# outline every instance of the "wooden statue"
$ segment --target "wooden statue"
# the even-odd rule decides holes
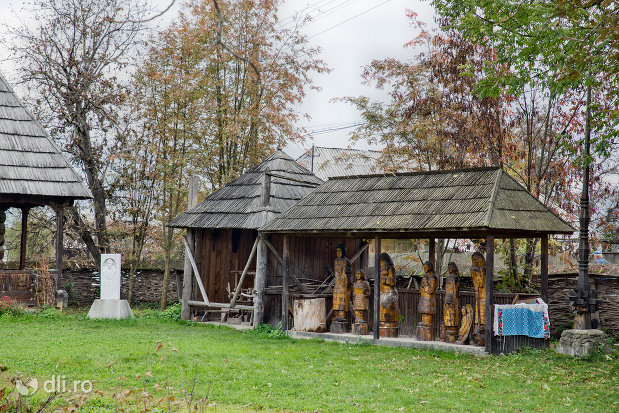
[[[485,323],[486,319],[485,314],[486,278],[486,262],[483,254],[479,252],[475,252],[472,256],[472,261],[471,274],[474,286],[475,296],[475,318],[473,334],[473,340],[476,345],[483,346],[485,345]]]
[[[453,343],[458,339],[459,316],[459,299],[458,299],[460,280],[458,266],[453,262],[448,263],[448,275],[445,282],[445,295],[443,317],[445,328],[445,341],[449,343]]]
[[[469,340],[470,333],[471,327],[473,323],[473,309],[471,305],[467,304],[466,306],[461,308],[462,317],[460,327],[458,334],[458,338],[454,344],[466,344]]]
[[[369,298],[371,291],[370,284],[365,278],[365,274],[363,270],[360,269],[356,271],[356,281],[353,285],[353,308],[355,316],[353,327],[353,334],[363,335],[368,334],[368,322]]]
[[[421,321],[417,327],[417,336],[418,340],[427,341],[433,341],[434,339],[433,319],[436,312],[436,294],[435,294],[438,284],[438,279],[434,271],[434,264],[430,261],[426,261],[424,264],[425,275],[422,279],[420,288],[419,311],[421,315]]]
[[[333,319],[330,331],[333,333],[345,333],[347,330],[346,326],[347,322],[347,316],[349,311],[350,289],[349,277],[351,273],[351,265],[350,261],[346,256],[346,250],[344,245],[340,244],[336,249],[336,257],[334,265],[334,274],[335,282],[333,292]]]
[[[380,254],[380,312],[379,337],[398,337],[398,320],[399,316],[398,295],[396,288],[395,268],[391,257],[386,253]]]

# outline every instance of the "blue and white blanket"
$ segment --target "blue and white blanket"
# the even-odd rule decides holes
[[[522,335],[537,338],[549,338],[550,334],[550,328],[548,310],[548,305],[538,298],[535,304],[496,305],[494,305],[494,323],[493,328],[494,334],[499,336],[516,335]]]

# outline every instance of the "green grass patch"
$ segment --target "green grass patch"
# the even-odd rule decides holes
[[[293,340],[283,336],[279,330],[267,327],[245,333],[223,327],[171,321],[176,315],[154,316],[150,313],[132,320],[114,321],[87,320],[81,312],[58,317],[54,315],[0,316],[0,364],[9,368],[2,376],[35,376],[41,381],[60,374],[69,382],[76,380],[91,380],[98,393],[83,406],[83,411],[115,411],[119,390],[132,389],[137,400],[144,391],[155,400],[166,396],[165,383],[172,387],[177,401],[185,396],[184,390],[195,388],[196,397],[205,397],[219,404],[218,411],[242,409],[282,409],[296,411],[481,411],[617,411],[619,407],[618,353],[577,359],[547,351],[530,350],[509,356],[487,357],[409,349],[330,343],[314,340]]]

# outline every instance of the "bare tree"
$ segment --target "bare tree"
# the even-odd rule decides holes
[[[117,109],[126,96],[122,83],[115,75],[127,68],[131,51],[143,26],[141,19],[147,10],[141,0],[33,0],[32,6],[39,27],[32,29],[25,25],[10,31],[14,38],[11,49],[20,62],[19,68],[22,79],[38,96],[35,107],[46,121],[53,135],[83,172],[94,199],[94,229],[87,226],[88,220],[83,218],[77,208],[70,208],[71,221],[96,262],[100,262],[100,254],[109,250],[109,240],[106,228],[107,209],[106,203],[109,196],[110,180],[107,176],[111,155],[108,139],[117,122]]]

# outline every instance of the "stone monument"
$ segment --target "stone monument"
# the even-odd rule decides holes
[[[128,302],[120,299],[121,279],[121,254],[101,254],[100,289],[100,298],[94,301],[88,314],[88,318],[93,319],[125,319],[134,317]]]

